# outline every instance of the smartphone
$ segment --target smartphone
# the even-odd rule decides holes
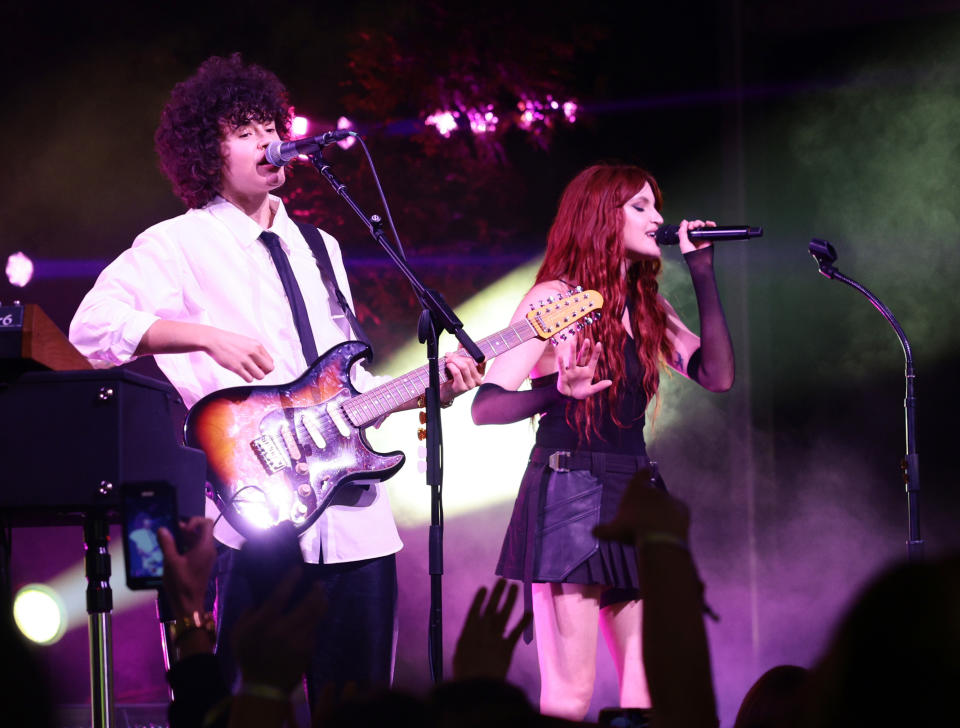
[[[177,538],[178,515],[175,489],[167,482],[126,483],[122,486],[121,509],[126,582],[129,589],[156,589],[161,586],[163,573],[163,555],[158,542],[157,532],[160,527],[168,529]]]

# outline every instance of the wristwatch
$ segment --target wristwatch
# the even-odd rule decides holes
[[[216,624],[213,615],[209,612],[194,611],[189,615],[183,616],[175,620],[172,625],[173,634],[173,638],[175,645],[185,635],[191,632],[199,630],[205,631],[208,635],[212,643],[216,641]]]

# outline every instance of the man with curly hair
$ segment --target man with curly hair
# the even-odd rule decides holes
[[[271,71],[247,64],[236,54],[228,58],[213,57],[204,62],[193,76],[175,87],[163,112],[155,140],[161,167],[189,211],[151,227],[105,269],[79,307],[70,328],[70,339],[84,355],[100,366],[118,365],[151,354],[189,407],[211,392],[255,381],[273,386],[297,379],[309,366],[279,272],[263,238],[275,233],[301,292],[318,352],[355,337],[341,308],[330,294],[308,244],[278,198],[270,193],[285,182],[285,170],[265,161],[266,145],[288,137],[290,107],[284,86]],[[396,632],[396,552],[401,546],[386,493],[377,485],[347,487],[300,538],[308,575],[325,584],[329,606],[321,621],[307,681],[312,695],[327,682],[385,685],[391,680]],[[243,538],[221,519],[214,533],[224,546],[217,586],[219,636],[226,635],[253,599],[243,579],[232,579],[234,555]],[[476,365],[466,355],[447,356],[450,380],[442,385],[441,398],[448,401],[481,381]],[[353,306],[339,247],[334,238],[321,231],[338,286]],[[230,683],[236,678],[228,639],[218,639],[218,652]],[[351,375],[361,392],[379,383],[358,364]]]

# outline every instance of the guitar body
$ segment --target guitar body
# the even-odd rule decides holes
[[[233,527],[244,534],[290,520],[300,534],[311,525],[345,485],[357,481],[385,480],[396,473],[405,462],[403,452],[379,453],[371,449],[362,429],[354,425],[343,410],[343,404],[359,395],[348,376],[354,362],[370,353],[362,342],[346,342],[328,350],[297,380],[281,386],[243,386],[217,391],[203,398],[189,411],[184,429],[187,445],[204,450],[208,463],[208,479],[213,487],[215,503]]]

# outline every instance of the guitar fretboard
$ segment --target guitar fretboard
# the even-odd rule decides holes
[[[344,402],[343,410],[353,425],[357,427],[363,427],[398,409],[423,393],[429,383],[428,367],[425,365],[419,368]],[[488,360],[537,336],[536,329],[525,319],[521,319],[502,330],[477,342],[478,347]],[[446,371],[445,358],[441,357],[439,361],[439,380],[441,384],[450,378]]]

